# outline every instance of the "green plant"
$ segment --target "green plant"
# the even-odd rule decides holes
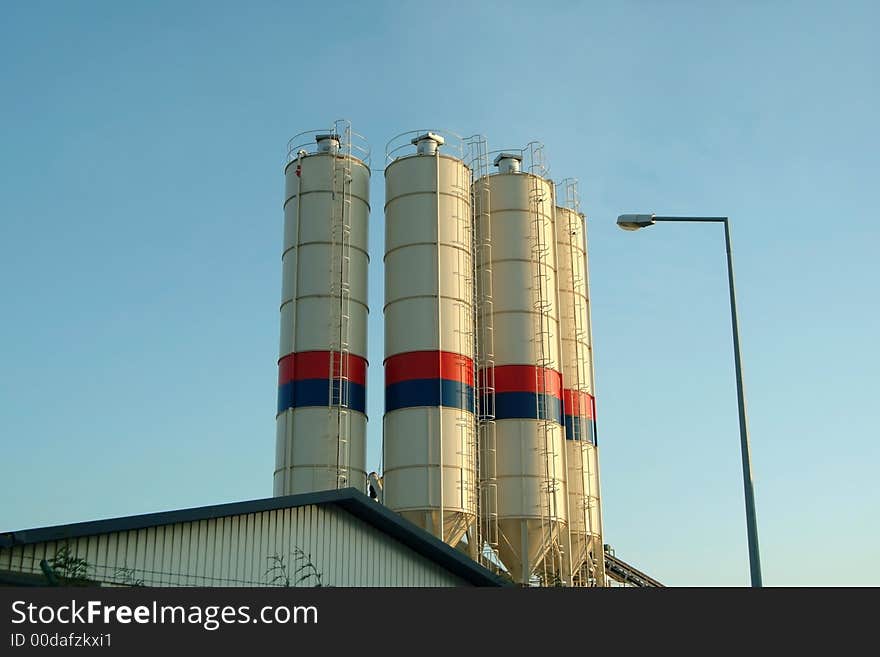
[[[311,556],[298,547],[294,548],[293,574],[291,575],[284,556],[276,554],[269,557],[270,566],[265,575],[269,578],[268,584],[287,587],[298,585],[312,578],[315,582],[314,587],[323,587],[322,574],[311,560]]]
[[[271,575],[271,579],[269,580],[269,584],[288,587],[290,586],[290,578],[287,570],[287,566],[284,561],[284,557],[274,554],[268,558],[272,566],[264,573],[267,577]]]
[[[143,578],[136,578],[136,572],[133,568],[121,567],[115,571],[115,576],[122,584],[130,586],[145,586]]]
[[[51,567],[56,576],[70,580],[81,579],[86,579],[89,566],[86,560],[72,555],[70,550],[70,546],[66,544],[54,553],[56,554],[48,561]]]
[[[311,560],[310,554],[306,553],[298,547],[295,550],[296,557],[295,562],[299,564],[295,570],[295,574],[300,575],[299,579],[297,579],[296,583],[304,582],[310,578],[314,578],[316,582],[315,587],[323,587],[322,575]]]

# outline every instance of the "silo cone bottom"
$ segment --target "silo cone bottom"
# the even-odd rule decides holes
[[[502,562],[515,582],[522,585],[528,585],[532,574],[552,543],[553,532],[545,532],[541,519],[513,519],[499,520],[499,529],[501,536],[499,543],[499,556]],[[525,553],[525,558],[521,557]]]
[[[468,529],[456,545],[456,549],[462,552],[475,561],[479,561],[481,557],[481,550],[477,540],[478,530],[476,523],[472,523]]]
[[[473,521],[473,515],[460,512],[444,512],[443,517],[444,530],[442,540],[454,548],[460,541]],[[404,518],[440,539],[440,512],[436,509],[430,510],[411,510],[397,512]]]

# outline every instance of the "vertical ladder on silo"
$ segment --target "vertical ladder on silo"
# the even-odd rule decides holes
[[[534,336],[536,369],[535,374],[536,410],[539,432],[539,442],[538,451],[542,458],[543,475],[539,485],[542,499],[540,506],[542,529],[542,584],[547,585],[551,576],[562,572],[561,564],[555,564],[555,554],[559,552],[552,519],[557,516],[555,505],[559,482],[556,469],[557,456],[553,439],[554,423],[548,407],[547,386],[548,370],[554,363],[550,344],[553,337],[551,314],[553,308],[549,270],[552,248],[546,237],[545,204],[548,200],[542,187],[540,176],[546,173],[540,145],[531,142],[528,146],[529,152],[529,172],[531,176],[531,188],[529,192],[529,203],[531,219],[531,253],[536,264],[533,279],[533,308],[536,312]],[[552,199],[549,199],[552,213]],[[522,555],[523,560],[527,559],[527,555]]]
[[[296,198],[295,235],[291,248],[296,259],[300,258],[300,235],[302,223],[302,168],[303,158],[308,152],[304,149],[297,149],[296,154],[296,167],[297,187]],[[292,274],[293,279],[292,292],[292,315],[290,332],[293,344],[285,345],[280,357],[291,355],[295,360],[298,347],[296,336],[299,319],[299,289],[300,285],[299,266],[294,266]],[[290,438],[292,426],[288,424],[286,429],[288,433],[284,438],[284,447],[285,451],[281,490],[287,495],[291,489],[293,461],[292,453],[293,449],[293,442]],[[288,144],[288,159],[290,159],[292,151],[291,146],[293,139]],[[292,423],[292,412],[285,411],[288,415],[288,423]],[[282,353],[290,348],[290,354]]]
[[[331,469],[335,470],[336,488],[343,488],[349,485],[351,413],[350,407],[351,303],[351,235],[352,135],[350,122],[341,119],[334,124],[334,133],[340,137],[339,153],[333,158],[333,196],[331,204],[331,293],[337,297],[338,322],[331,329],[329,361],[329,432],[336,435],[336,452],[331,463]]]
[[[585,218],[581,224],[583,233],[581,244],[584,250],[584,280],[586,320],[586,340],[588,347],[590,374],[591,413],[593,432],[591,438],[594,450],[598,449],[597,440],[596,395],[593,338],[592,333],[590,288],[589,279],[589,257],[587,241],[587,228]],[[591,494],[591,522],[596,531],[593,537],[594,580],[596,586],[604,587],[607,583],[606,579],[605,556],[603,538],[601,500]],[[595,479],[598,487],[599,482],[598,461],[598,452],[596,452],[597,458],[595,471],[591,466],[590,477],[591,481]]]
[[[496,568],[495,560],[499,546],[498,500],[496,439],[494,316],[494,293],[493,288],[491,190],[489,184],[489,154],[487,140],[478,134],[468,139],[470,168],[472,177],[471,197],[474,286],[474,302],[473,306],[475,373],[474,410],[478,421],[476,470],[478,479],[478,540],[481,561],[487,568]]]
[[[456,353],[469,359],[474,357],[474,325],[472,321],[473,307],[473,264],[471,243],[473,230],[472,224],[473,218],[470,206],[470,175],[468,167],[456,166],[456,179],[451,186],[454,192],[453,207],[453,220],[455,227],[454,244],[456,248],[456,269],[453,273],[456,283],[455,296],[457,300]],[[459,398],[456,425],[459,436],[458,450],[460,467],[458,480],[460,505],[467,512],[476,516],[476,451],[475,416],[469,415],[473,408],[466,408]],[[469,381],[468,364],[463,358],[458,358],[458,381]],[[463,161],[464,155],[463,151],[455,154]],[[468,545],[473,554],[474,546]],[[474,536],[469,536],[469,540],[475,540]]]
[[[570,315],[575,356],[575,370],[566,383],[573,393],[575,417],[580,417],[583,410],[580,406],[585,394],[591,393],[587,374],[584,370],[585,357],[590,358],[589,351],[585,354],[583,348],[588,336],[582,321],[582,305],[586,300],[585,281],[577,266],[577,250],[583,248],[583,244],[576,244],[576,238],[582,233],[577,224],[580,220],[578,184],[576,178],[563,179],[564,197],[563,206],[572,211],[566,214],[566,231],[568,240],[571,294]],[[588,587],[593,579],[588,571],[593,570],[589,555],[593,529],[591,508],[593,503],[591,480],[592,475],[589,459],[585,457],[586,445],[585,440],[592,442],[592,436],[583,435],[583,424],[579,421],[573,421],[571,439],[577,447],[578,463],[581,481],[577,485],[584,487],[578,508],[570,511],[580,515],[583,523],[586,557],[580,573],[574,573],[577,577],[575,584]]]

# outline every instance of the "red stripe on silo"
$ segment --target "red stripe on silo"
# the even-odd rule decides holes
[[[289,354],[280,359],[278,364],[279,366],[279,380],[278,382],[279,386],[294,380],[294,363],[296,354]]]
[[[327,379],[340,377],[340,362],[346,363],[346,375],[348,380],[359,385],[366,385],[367,359],[347,353],[342,359],[337,351],[333,353],[334,363],[332,377],[330,365],[331,351],[310,351],[288,354],[279,360],[279,385],[283,385],[291,381],[298,381],[310,379]]]
[[[431,350],[409,352],[388,357],[385,361],[385,386],[405,381],[420,379],[440,379],[460,382],[472,386],[474,374],[473,360],[463,355],[451,352]]]
[[[593,419],[593,407],[594,403],[593,398],[589,393],[576,391],[569,389],[563,389],[563,396],[564,414],[567,415],[584,417]]]
[[[555,370],[528,365],[505,365],[494,367],[494,387],[496,393],[513,392],[526,392],[547,394],[558,398],[562,398],[562,378],[560,373]],[[543,371],[543,382],[540,378]]]

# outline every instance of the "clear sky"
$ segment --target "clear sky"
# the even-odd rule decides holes
[[[543,140],[553,178],[578,177],[588,221],[605,532],[618,555],[669,585],[739,585],[749,578],[722,230],[717,226],[661,225],[631,235],[614,227],[619,212],[729,215],[732,224],[764,579],[768,585],[880,584],[880,457],[878,422],[878,227],[876,201],[880,179],[878,6],[875,2],[531,2],[356,3],[69,2],[4,2],[0,27],[0,301],[0,531],[271,496],[278,347],[284,146],[290,136],[346,116],[371,142],[380,167],[385,142],[400,131],[428,127],[486,134],[493,149]],[[382,416],[383,178],[376,171],[372,187],[370,299],[369,466],[378,467]]]

